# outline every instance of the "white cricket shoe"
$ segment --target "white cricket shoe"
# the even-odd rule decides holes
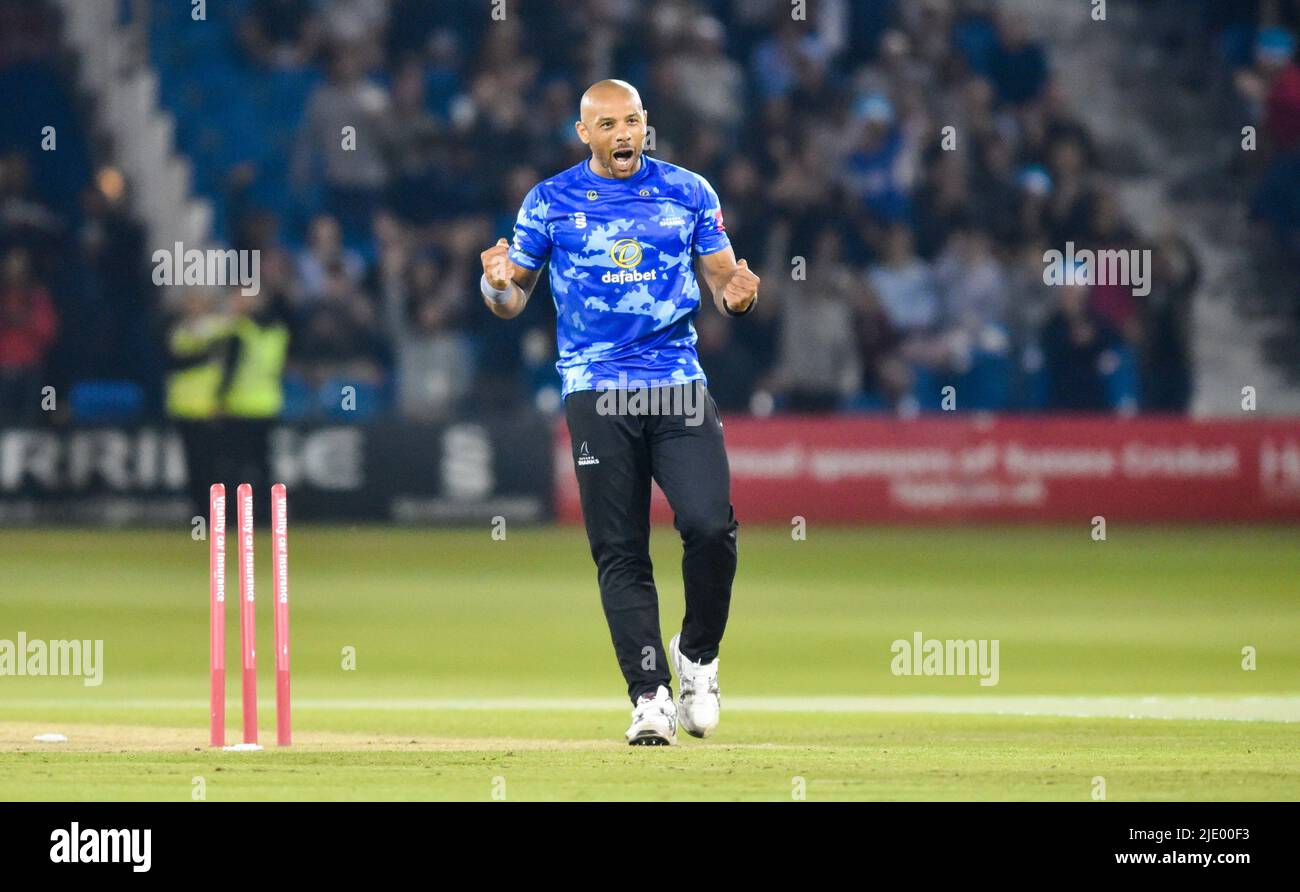
[[[674,745],[676,741],[677,711],[671,695],[665,686],[660,685],[655,693],[646,692],[640,696],[632,714],[632,722],[626,733],[629,745]]]
[[[683,728],[692,736],[703,738],[713,733],[718,726],[720,715],[720,698],[718,680],[719,662],[717,658],[706,664],[690,661],[679,649],[679,634],[670,641],[670,657],[678,675],[679,683],[679,717]]]

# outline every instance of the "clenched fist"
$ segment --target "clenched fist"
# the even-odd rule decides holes
[[[494,246],[483,252],[480,256],[484,273],[489,284],[497,290],[503,290],[508,288],[513,280],[516,268],[508,256],[509,246],[507,239],[501,237]]]
[[[737,262],[737,266],[723,291],[723,298],[724,304],[732,313],[744,313],[757,297],[757,292],[760,281],[759,277],[749,269],[746,260],[742,259]]]

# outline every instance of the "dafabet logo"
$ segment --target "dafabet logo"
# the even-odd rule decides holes
[[[633,270],[643,259],[643,251],[639,242],[631,238],[623,238],[615,242],[610,250],[611,260],[622,270],[616,273],[607,271],[600,280],[605,284],[625,284],[652,281],[657,278],[655,270],[640,272]]]

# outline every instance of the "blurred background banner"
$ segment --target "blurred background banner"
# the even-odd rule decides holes
[[[292,424],[270,429],[271,476],[292,488],[295,519],[368,522],[483,523],[504,515],[513,523],[532,523],[549,519],[552,504],[549,427],[535,412],[528,417],[489,418],[433,424],[394,421],[365,425]],[[0,429],[0,523],[22,525],[64,522],[134,524],[188,523],[193,516],[206,516],[205,481],[191,493],[183,443],[178,433],[165,427],[98,425],[51,429],[13,427]],[[256,499],[260,523],[265,521],[270,488],[263,485]]]
[[[801,517],[809,524],[975,522],[1075,521],[1098,515],[1124,521],[1287,522],[1300,520],[1300,429],[1291,422],[1240,422],[1142,418],[1113,423],[1071,418],[921,419],[905,425],[882,420],[728,419],[726,430],[736,512],[750,521],[789,524]],[[569,462],[569,439],[557,428],[557,517],[572,524],[582,521],[577,486]],[[652,511],[659,522],[672,520],[666,500],[656,486]]]

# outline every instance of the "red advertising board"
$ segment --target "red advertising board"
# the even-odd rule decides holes
[[[1037,416],[898,419],[790,416],[768,419],[737,417],[724,419],[736,514],[742,522],[789,522],[797,515],[812,523],[935,523],[977,521],[1076,521],[1100,515],[1110,520],[1155,521],[1300,521],[1300,419],[1245,421],[1195,421],[1164,417],[1114,418]],[[561,521],[580,522],[581,513],[567,431],[559,424],[556,441],[556,514]],[[656,486],[653,511],[656,521],[671,521],[671,512]]]

